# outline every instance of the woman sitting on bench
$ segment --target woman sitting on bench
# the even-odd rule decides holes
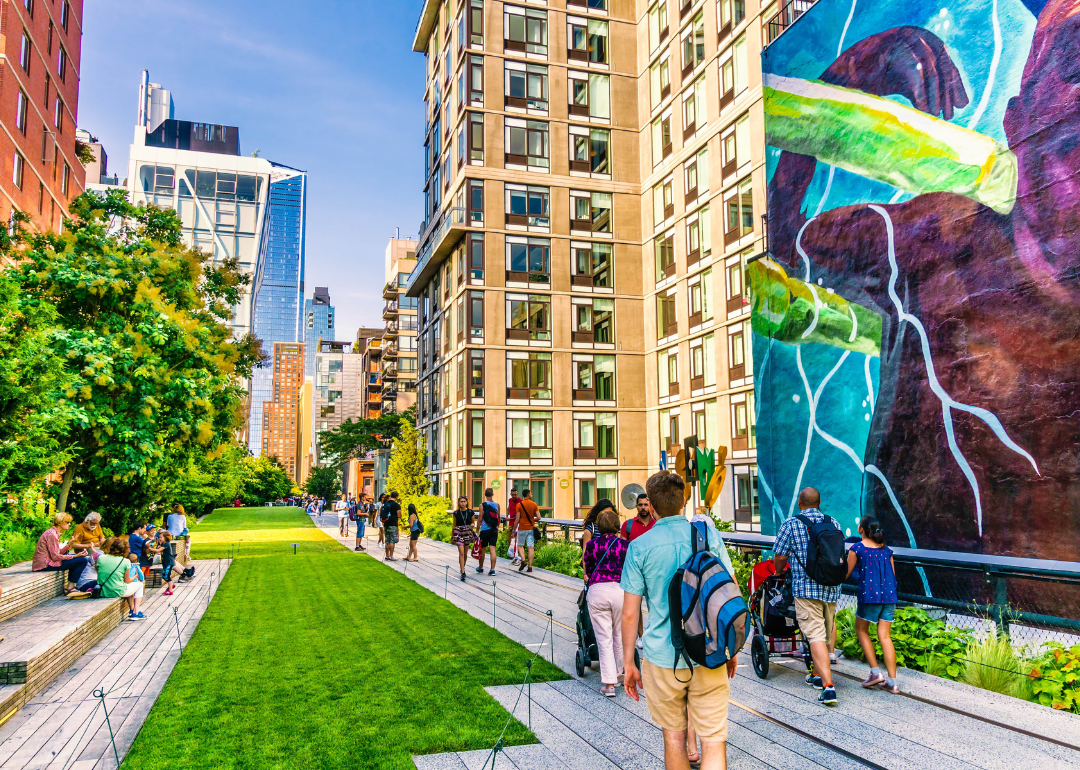
[[[41,571],[67,571],[68,575],[65,587],[65,595],[76,591],[76,582],[89,561],[86,557],[69,554],[67,545],[60,547],[60,536],[71,526],[72,518],[68,513],[57,513],[53,518],[54,525],[42,534],[36,546],[32,561],[32,570],[36,572]]]

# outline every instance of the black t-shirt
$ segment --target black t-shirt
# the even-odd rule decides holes
[[[461,509],[454,509],[454,526],[470,526],[475,516],[475,512],[471,509],[459,510]]]
[[[392,500],[385,504],[382,515],[382,520],[385,526],[391,526],[398,527],[401,509],[400,504]]]

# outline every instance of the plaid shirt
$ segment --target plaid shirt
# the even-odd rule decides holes
[[[783,522],[777,534],[774,544],[774,555],[789,556],[789,563],[793,579],[793,593],[795,597],[818,600],[834,604],[840,599],[841,590],[839,586],[827,587],[814,582],[807,574],[804,568],[806,562],[809,543],[809,533],[807,527],[793,516]],[[814,507],[800,512],[812,522],[817,523],[827,519],[839,528],[839,523],[831,517],[827,517]]]

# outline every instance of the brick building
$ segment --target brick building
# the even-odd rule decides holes
[[[263,401],[262,414],[262,453],[269,457],[276,457],[294,481],[298,480],[298,460],[296,451],[298,410],[301,387],[304,382],[304,343],[289,343],[275,342],[273,360],[272,400]]]
[[[84,190],[85,172],[75,153],[83,8],[82,0],[0,0],[0,40],[5,56],[0,65],[0,172],[0,214],[6,222],[14,209],[26,212],[38,230],[58,230],[69,203]]]

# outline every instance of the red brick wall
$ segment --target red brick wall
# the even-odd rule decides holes
[[[70,201],[81,193],[85,186],[85,172],[75,155],[75,137],[81,58],[83,0],[67,0],[69,7],[67,30],[60,24],[64,0],[33,0],[33,15],[26,9],[26,0],[0,0],[0,42],[7,60],[0,62],[0,223],[7,223],[12,206],[28,214],[38,229],[57,229]],[[18,128],[16,118],[19,90],[26,94],[28,101],[25,132]],[[13,181],[14,156],[17,151],[25,159],[21,190]],[[31,41],[29,72],[23,70],[20,57],[24,29]],[[60,50],[68,55],[64,80],[58,75]],[[59,131],[55,123],[57,97],[64,106]],[[68,170],[67,194],[62,190],[65,166]],[[45,137],[45,149],[43,162],[43,129],[54,133]]]

